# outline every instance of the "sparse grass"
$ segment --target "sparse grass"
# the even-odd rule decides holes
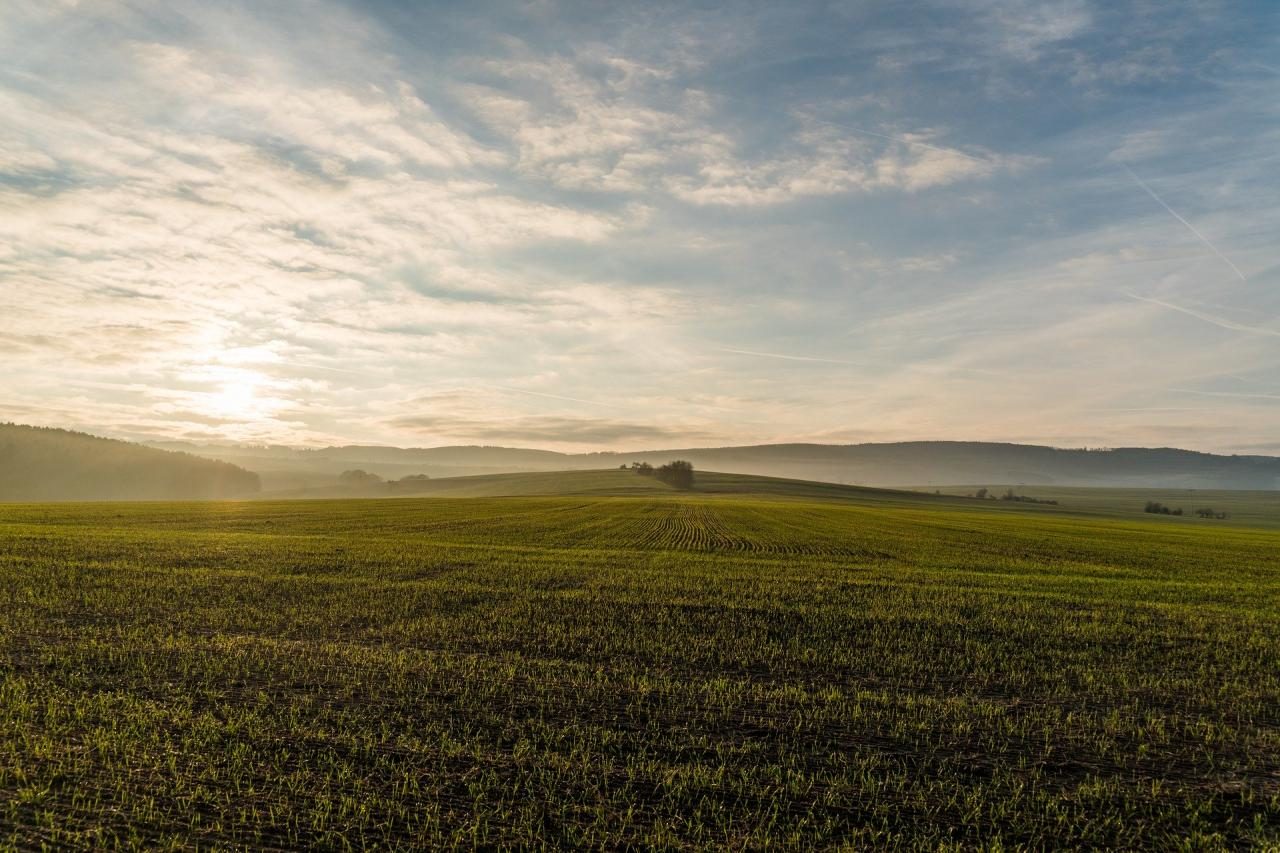
[[[561,846],[695,848],[730,846],[1246,848],[1280,843],[1280,532],[971,508],[894,499],[819,503],[724,494],[713,496],[555,497],[0,507],[0,843],[21,847]]]

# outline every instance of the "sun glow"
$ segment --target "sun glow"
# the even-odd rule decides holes
[[[197,394],[196,406],[202,414],[225,421],[245,423],[270,419],[285,402],[275,395],[273,380],[261,372],[247,368],[222,365],[207,365],[197,372],[201,381],[209,383],[213,389]]]
[[[251,382],[228,382],[223,385],[218,393],[211,395],[210,401],[211,407],[218,416],[233,420],[250,420],[256,417],[258,406],[257,386]]]

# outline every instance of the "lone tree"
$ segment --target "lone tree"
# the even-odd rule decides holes
[[[692,489],[694,480],[694,469],[692,463],[682,460],[676,460],[659,467],[656,472],[657,479],[679,489]]]

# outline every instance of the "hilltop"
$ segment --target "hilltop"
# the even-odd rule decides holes
[[[260,490],[259,476],[233,464],[60,429],[0,423],[0,501],[139,500],[222,499],[252,496]]]

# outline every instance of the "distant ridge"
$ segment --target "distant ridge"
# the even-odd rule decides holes
[[[61,429],[27,426],[8,423],[0,425],[0,501],[152,500],[235,498],[252,496],[261,490],[258,475],[229,463]]]
[[[1227,456],[1170,448],[1069,449],[1008,443],[946,441],[908,442],[848,445],[787,444],[672,451],[655,454],[661,458],[675,453],[703,466],[722,471],[883,486],[985,484],[1014,484],[1243,489],[1280,489],[1280,458],[1265,456]],[[641,454],[642,461],[651,461],[652,454]]]
[[[845,445],[800,443],[711,448],[682,448],[654,451],[571,454],[532,449],[473,446],[422,448],[349,446],[302,450],[284,447],[199,446],[171,442],[162,446],[239,464],[263,474],[264,488],[298,488],[322,485],[344,470],[361,469],[389,479],[415,474],[444,477],[523,472],[605,468],[642,460],[656,465],[680,457],[705,470],[867,486],[1034,485],[1280,490],[1280,457],[1221,455],[1169,448],[1068,449],[1009,443],[946,441],[907,442]]]

